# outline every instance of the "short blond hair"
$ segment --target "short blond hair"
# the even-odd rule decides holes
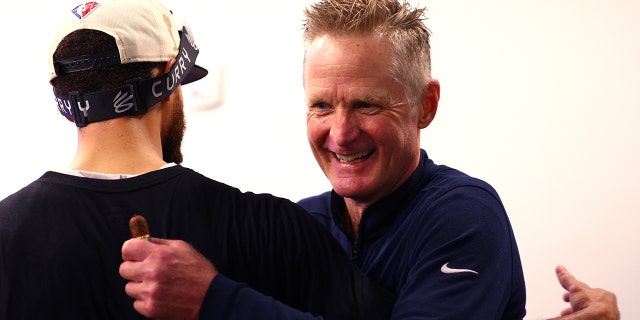
[[[305,48],[318,37],[325,35],[380,35],[388,38],[391,44],[393,52],[390,71],[393,76],[404,83],[408,95],[414,102],[420,99],[420,95],[431,79],[430,38],[430,31],[423,22],[426,9],[413,7],[405,1],[393,0],[321,0],[304,10],[306,18],[303,27],[303,39]]]

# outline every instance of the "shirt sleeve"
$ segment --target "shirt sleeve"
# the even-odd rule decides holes
[[[211,314],[216,319],[304,319],[319,316],[326,320],[389,319],[395,296],[392,292],[365,276],[359,269],[344,253],[340,246],[323,227],[300,206],[288,200],[265,195],[254,195],[235,202],[237,206],[232,221],[223,222],[225,238],[217,242],[227,248],[224,256],[212,261],[224,276],[218,279],[219,275],[214,278],[202,307],[202,316]]]
[[[203,320],[234,319],[262,319],[266,320],[273,319],[280,319],[284,320],[291,319],[324,319],[320,316],[316,316],[297,310],[279,302],[274,299],[255,290],[243,283],[236,282],[227,278],[223,274],[218,274],[212,282],[207,292],[200,312],[199,319]]]
[[[481,188],[467,186],[453,189],[429,204],[423,204],[417,209],[422,211],[413,222],[416,227],[412,229],[415,240],[406,254],[406,278],[398,289],[399,297],[394,307],[392,319],[522,319],[524,315],[524,283],[519,255],[511,227],[501,202],[490,192]]]

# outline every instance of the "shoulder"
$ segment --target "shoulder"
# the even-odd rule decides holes
[[[446,166],[441,165],[432,167],[421,189],[420,198],[429,202],[438,204],[445,203],[457,205],[474,205],[481,204],[498,208],[503,210],[502,202],[495,188],[490,184],[484,180],[469,175],[459,170]]]
[[[442,192],[447,192],[454,189],[461,188],[476,188],[484,191],[497,197],[497,192],[493,186],[484,180],[470,175],[457,169],[442,165],[435,165],[429,169],[429,182],[424,186],[427,188],[438,190]]]
[[[42,176],[4,198],[0,202],[0,212],[9,207],[22,207],[26,205],[32,205],[38,203],[37,199],[44,198],[54,198],[57,193],[62,191],[46,181],[53,178],[61,174],[51,172],[46,172]]]
[[[298,201],[298,204],[305,209],[308,213],[319,221],[324,225],[330,224],[331,220],[331,191],[328,191],[321,194],[314,196],[304,198]]]
[[[331,193],[332,192],[328,191],[321,194],[304,198],[298,201],[298,204],[310,212],[323,212],[328,211],[330,207],[331,197]]]
[[[421,222],[432,227],[456,228],[465,229],[479,226],[481,230],[492,230],[496,228],[505,227],[509,224],[505,208],[496,190],[488,183],[482,179],[476,178],[456,169],[441,165],[431,168],[428,177],[411,202],[410,208],[415,222]]]

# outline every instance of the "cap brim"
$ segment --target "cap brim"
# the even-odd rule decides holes
[[[180,83],[183,85],[199,80],[203,78],[208,74],[207,70],[197,65],[194,65],[183,81]]]

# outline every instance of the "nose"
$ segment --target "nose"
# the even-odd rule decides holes
[[[337,145],[342,146],[346,146],[357,138],[359,134],[359,125],[357,117],[351,112],[347,109],[343,108],[338,108],[334,114],[334,117],[331,129],[330,130],[330,137]]]

